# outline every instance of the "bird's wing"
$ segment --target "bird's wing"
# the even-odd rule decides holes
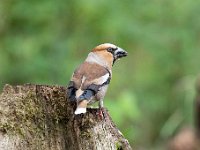
[[[79,71],[83,73],[81,85],[80,89],[85,90],[92,86],[92,85],[96,85],[100,86],[106,83],[106,82],[110,82],[107,80],[110,80],[111,76],[111,74],[109,70],[102,66],[98,64],[94,63],[84,62],[81,68],[77,73],[79,72]],[[75,78],[76,80],[76,75],[74,76]]]
[[[99,88],[104,85],[109,84],[111,78],[111,74],[109,70],[102,66],[98,64],[94,63],[85,62],[77,68],[74,73],[71,80],[71,86],[68,86],[68,89],[74,89],[72,93],[70,94],[75,94],[76,90],[82,89],[80,90],[84,91],[89,91],[84,94],[86,94],[87,99],[98,92]],[[90,94],[88,96],[86,93]]]
[[[76,91],[77,103],[77,107],[75,111],[75,114],[79,114],[84,113],[86,112],[86,108],[89,101],[90,100],[96,95],[100,88],[101,87],[109,83],[111,78],[111,74],[109,70],[104,67],[99,65],[100,64],[84,62],[81,67],[77,70],[75,72],[72,79],[74,81],[75,85],[80,84],[77,86],[80,86],[77,92]],[[78,82],[77,83],[77,79],[79,79]],[[81,77],[81,80],[79,78]],[[82,92],[81,94],[79,93]]]

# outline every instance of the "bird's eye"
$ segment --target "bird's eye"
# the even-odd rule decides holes
[[[107,50],[107,51],[112,53],[116,50],[118,49],[116,48],[109,47]]]

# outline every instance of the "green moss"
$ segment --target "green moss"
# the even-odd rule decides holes
[[[13,124],[5,123],[0,123],[0,130],[3,132],[7,132],[14,129],[15,128],[11,125]]]
[[[119,142],[116,142],[116,150],[123,150],[121,142],[117,141]]]
[[[44,111],[42,108],[40,103],[36,97],[35,92],[30,90],[31,91],[25,92],[21,91],[14,93],[15,92],[7,93],[2,93],[0,96],[0,131],[7,133],[9,135],[14,135],[20,137],[24,141],[32,145],[41,142],[42,137],[44,132],[44,121],[45,123],[44,116]],[[16,89],[12,89],[13,91]]]
[[[89,137],[91,137],[91,133],[89,132],[81,132],[81,137],[91,138]]]
[[[14,135],[19,137],[26,143],[30,145],[38,145],[42,146],[46,143],[44,141],[47,135],[53,134],[53,132],[57,130],[57,125],[63,118],[67,118],[68,111],[71,111],[66,109],[65,90],[66,89],[55,86],[50,87],[46,86],[39,86],[36,92],[36,86],[28,86],[17,86],[16,87],[8,86],[7,87],[8,90],[5,90],[0,96],[0,131],[7,133],[9,135]],[[83,135],[88,137],[88,134]],[[38,149],[42,149],[41,147]]]

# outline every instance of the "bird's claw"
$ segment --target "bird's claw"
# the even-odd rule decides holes
[[[101,121],[102,120],[106,118],[106,116],[103,108],[99,108],[97,112],[97,114]]]

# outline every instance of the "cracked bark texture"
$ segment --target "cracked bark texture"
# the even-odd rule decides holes
[[[104,114],[107,116],[104,120],[100,120],[96,114],[98,109],[88,109],[86,114],[74,116],[74,110],[77,104],[69,102],[66,98],[66,87],[56,86],[35,85],[27,84],[18,86],[5,85],[4,89],[0,96],[0,150],[76,150],[132,150],[128,142],[117,128],[111,119],[106,109]]]

